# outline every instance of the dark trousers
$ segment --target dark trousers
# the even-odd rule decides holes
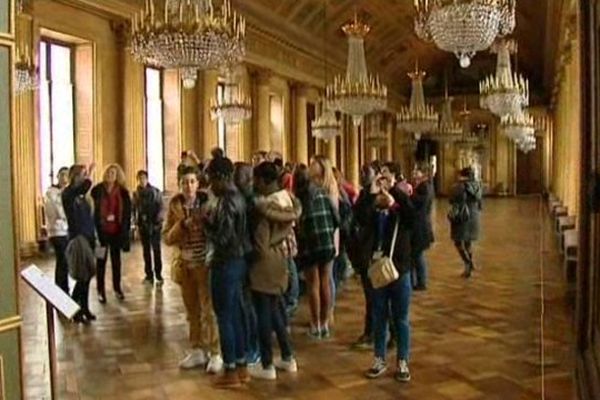
[[[473,264],[472,245],[471,241],[455,241],[455,246],[458,251],[460,256],[464,263],[466,271],[473,268]]]
[[[244,327],[243,296],[243,285],[246,278],[247,268],[246,261],[242,258],[230,260],[223,264],[212,266],[211,271],[211,284],[213,305],[218,324],[221,348],[225,368],[229,370],[234,369],[238,365],[246,365],[246,333]]]
[[[56,285],[60,287],[66,294],[69,294],[68,267],[67,261],[65,255],[66,248],[68,244],[68,236],[61,236],[59,237],[51,237],[50,240],[54,250],[56,259],[55,276],[55,281]]]
[[[373,334],[373,293],[374,289],[368,276],[368,268],[364,268],[360,270],[360,275],[365,301],[365,313],[364,328],[363,335],[372,338]]]
[[[72,295],[72,299],[80,306],[82,312],[89,312],[89,292],[90,280],[86,281],[77,281],[74,288]]]
[[[289,285],[288,289],[284,295],[284,301],[286,312],[287,317],[290,318],[298,307],[299,297],[300,293],[298,272],[297,265],[292,257],[287,260],[288,273],[289,275]]]
[[[148,232],[141,228],[140,231],[140,236],[143,248],[143,254],[146,278],[152,280],[155,278],[162,281],[161,238],[160,231],[152,230]],[[152,258],[154,258],[154,272],[152,268]]]
[[[247,285],[243,290],[242,306],[244,314],[244,328],[246,336],[246,355],[248,363],[256,363],[260,356],[259,346],[258,329],[257,317],[255,309],[253,305],[252,297],[252,293],[249,287]]]
[[[118,293],[122,291],[121,286],[121,240],[119,236],[106,236],[106,242],[105,244],[108,248],[108,254],[102,259],[97,259],[97,287],[98,293],[104,295],[105,293],[105,272],[109,254],[110,256],[112,271],[113,290]]]
[[[426,287],[427,283],[427,265],[424,250],[416,253],[411,256],[412,260],[411,280],[413,287]]]
[[[253,296],[254,304],[257,314],[259,338],[260,343],[261,361],[264,369],[273,365],[272,337],[273,331],[276,334],[281,353],[282,360],[290,361],[293,355],[291,345],[290,338],[286,328],[287,323],[285,313],[282,296],[276,295],[272,295],[253,291]]]

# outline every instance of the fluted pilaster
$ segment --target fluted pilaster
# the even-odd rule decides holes
[[[256,87],[256,125],[255,136],[256,140],[255,145],[255,151],[267,151],[271,150],[270,130],[270,82],[272,75],[270,71],[264,70],[259,70],[254,76]]]
[[[203,121],[203,127],[201,135],[202,139],[202,154],[205,159],[210,158],[210,153],[212,149],[218,145],[217,123],[211,119],[210,112],[211,101],[215,101],[218,81],[218,72],[215,70],[208,70],[203,72],[203,85],[202,109]]]

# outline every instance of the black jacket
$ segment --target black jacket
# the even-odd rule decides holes
[[[389,255],[396,223],[399,222],[397,240],[392,258],[396,267],[401,275],[410,270],[412,249],[411,240],[416,214],[415,208],[409,196],[397,188],[392,188],[390,193],[396,202],[390,210],[390,219],[384,234],[382,249],[385,255]],[[353,247],[356,251],[351,252],[353,258],[352,263],[357,262],[360,268],[368,268],[374,253],[377,249],[377,242],[379,218],[375,203],[376,196],[363,189],[354,208],[356,223],[360,225]]]
[[[81,234],[90,241],[95,240],[94,225],[94,221],[92,217],[92,211],[90,205],[85,197],[86,193],[90,190],[92,184],[91,180],[87,179],[76,185],[71,184],[64,189],[61,196],[64,210],[69,228],[69,238],[72,239]]]
[[[127,189],[120,187],[120,193],[122,200],[122,205],[123,209],[120,224],[119,243],[121,248],[125,251],[129,251],[130,247],[130,237],[131,223],[132,205],[129,193]],[[100,182],[99,184],[95,185],[91,192],[91,195],[94,201],[94,221],[99,241],[101,246],[106,246],[106,235],[103,231],[102,227],[101,204],[102,199],[108,195],[105,184]]]
[[[431,181],[428,180],[415,187],[414,193],[411,199],[415,209],[415,220],[412,239],[412,248],[413,254],[421,252],[429,248],[434,241],[434,236],[431,219],[432,206],[434,197],[434,189]]]
[[[162,228],[163,218],[163,202],[162,195],[159,189],[149,184],[144,187],[138,187],[133,197],[134,214],[136,223],[142,234],[150,234],[160,232]]]
[[[248,256],[252,249],[248,232],[247,223],[247,212],[245,199],[236,187],[232,185],[225,194],[217,198],[216,203],[213,208],[209,211],[210,215],[205,224],[205,230],[208,240],[208,247],[207,262],[211,267],[216,266],[221,266],[231,260]]]

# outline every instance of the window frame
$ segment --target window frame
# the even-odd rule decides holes
[[[72,109],[71,116],[72,114],[73,138],[73,161],[76,162],[77,156],[77,125],[76,114],[77,100],[76,96],[75,65],[75,44],[42,35],[39,42],[38,49],[41,53],[41,46],[45,45],[46,49],[45,60],[45,76],[40,78],[48,82],[48,120],[50,155],[49,176],[50,186],[54,185],[56,180],[58,171],[63,166],[54,166],[54,148],[53,144],[54,138],[54,131],[53,127],[54,123],[53,108],[53,99],[52,58],[51,46],[57,46],[69,49],[70,68],[69,73],[69,80],[71,87]],[[40,175],[44,175],[40,165],[39,170]],[[44,180],[42,176],[40,182],[40,186],[42,186]],[[41,109],[38,114],[41,121]],[[47,188],[41,187],[43,193]],[[38,147],[41,154],[41,143]],[[70,168],[70,165],[65,166]],[[42,61],[40,55],[40,62]],[[56,170],[52,169],[56,167]]]

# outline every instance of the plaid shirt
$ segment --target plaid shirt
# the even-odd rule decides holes
[[[336,221],[335,212],[328,196],[321,188],[312,187],[303,202],[303,212],[300,220],[298,234],[299,259],[304,266],[308,266],[331,261],[335,256],[334,233],[338,226]]]

